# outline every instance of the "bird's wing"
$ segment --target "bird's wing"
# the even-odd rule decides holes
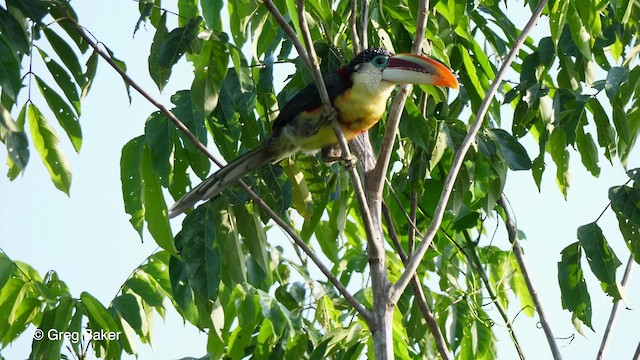
[[[291,122],[299,113],[316,109],[322,105],[321,99],[316,84],[312,83],[302,90],[291,99],[281,108],[280,112],[273,125],[274,134],[280,129]],[[348,84],[343,77],[336,72],[328,74],[322,76],[330,99],[332,100],[347,89]]]

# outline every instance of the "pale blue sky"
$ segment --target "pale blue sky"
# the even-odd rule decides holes
[[[89,291],[107,306],[131,271],[155,249],[156,245],[148,235],[142,245],[124,213],[119,178],[120,149],[130,139],[142,133],[146,117],[156,109],[134,92],[132,106],[128,103],[122,81],[105,63],[100,62],[97,77],[91,93],[82,106],[83,147],[79,155],[75,154],[67,139],[62,139],[63,148],[72,165],[73,179],[70,198],[53,187],[43,166],[34,149],[25,175],[10,183],[5,176],[6,166],[0,166],[0,246],[12,259],[27,262],[43,275],[54,268],[77,297],[83,291]],[[557,266],[560,250],[576,240],[576,227],[593,221],[606,205],[608,187],[627,182],[622,168],[601,163],[603,172],[599,179],[591,177],[581,164],[577,152],[571,151],[573,175],[567,203],[555,186],[555,169],[549,157],[540,195],[529,172],[510,173],[506,193],[518,217],[519,227],[528,235],[523,247],[534,281],[547,311],[556,336],[564,339],[576,334],[575,340],[557,340],[565,359],[595,358],[612,302],[603,294],[585,262],[584,266],[593,305],[595,334],[586,329],[587,338],[578,335],[572,327],[569,312],[562,310],[557,279]],[[127,63],[129,74],[149,91],[169,105],[169,96],[178,90],[190,87],[193,72],[184,61],[176,68],[164,93],[160,95],[147,73],[147,56],[154,30],[142,28],[132,39],[133,27],[137,18],[137,4],[131,1],[105,2],[77,0],[73,4],[82,22],[121,59]],[[140,359],[176,359],[188,356],[200,357],[206,353],[206,337],[190,324],[184,325],[174,311],[169,311],[166,322],[156,315],[153,351],[146,345],[138,345]],[[637,327],[640,317],[637,310],[621,310],[609,352],[611,359],[630,359],[638,343]],[[526,355],[533,359],[550,358],[543,331],[536,326],[537,318],[529,319],[522,314],[515,319],[515,327]],[[626,262],[628,253],[617,227],[615,218],[609,210],[599,223],[622,263]],[[1,353],[8,359],[25,358],[29,355],[34,327],[29,327],[19,340]],[[496,329],[499,338],[498,352],[501,359],[514,359],[516,355],[505,328],[498,322]],[[637,309],[640,287],[632,275],[631,286],[627,291],[630,308]],[[509,245],[501,227],[493,243],[505,249]],[[537,155],[538,147],[532,139],[526,138],[524,142],[532,158]],[[629,159],[630,167],[640,167],[640,157],[637,150]],[[282,241],[280,231],[270,233],[271,241]],[[172,222],[174,233],[179,231],[181,218]],[[513,306],[509,312],[513,318],[519,310]],[[44,102],[36,98],[35,102],[45,109]],[[43,65],[34,72],[47,72]],[[488,307],[489,314],[496,315],[495,309]],[[2,148],[0,157],[4,159],[7,153]],[[515,11],[516,3],[509,10]],[[510,129],[508,122],[502,125]],[[619,272],[620,279],[624,265]]]

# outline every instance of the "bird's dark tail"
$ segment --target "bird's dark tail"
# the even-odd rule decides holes
[[[209,199],[223,191],[227,187],[248,173],[264,165],[275,161],[280,160],[281,156],[276,155],[272,149],[272,143],[268,142],[242,155],[210,176],[177,201],[170,209],[169,219],[182,213],[193,206],[199,201]]]

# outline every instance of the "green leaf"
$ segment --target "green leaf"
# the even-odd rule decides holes
[[[194,301],[194,293],[190,285],[189,274],[187,270],[187,265],[176,257],[172,256],[169,263],[170,289],[177,307],[176,308],[186,320],[194,324],[199,324],[199,319],[197,310]],[[180,235],[179,233],[176,237],[176,242],[178,242]]]
[[[55,132],[39,110],[34,104],[29,104],[27,114],[31,135],[34,145],[50,175],[52,181],[57,188],[69,195],[72,176],[67,159],[58,147],[59,140]]]
[[[47,3],[41,0],[7,0],[6,4],[8,8],[16,8],[20,10],[23,14],[33,20],[34,22],[39,23],[42,19],[48,13],[47,8]]]
[[[213,29],[217,31],[222,31],[223,29],[221,13],[222,8],[224,4],[223,2],[211,1],[204,1],[199,3],[201,4],[203,16],[208,28]]]
[[[143,2],[139,2],[139,7],[140,15],[138,19],[134,28],[133,36],[135,37],[135,35],[139,29],[141,24],[149,19],[149,17],[151,13],[154,8],[154,6],[153,2],[147,1]]]
[[[147,336],[149,330],[146,321],[146,315],[138,297],[132,294],[126,293],[116,297],[109,306],[119,314],[141,338]]]
[[[621,84],[627,81],[629,73],[629,69],[625,67],[612,67],[607,74],[605,86],[605,91],[607,96],[612,103],[616,97],[618,91]]]
[[[618,214],[629,220],[635,227],[640,227],[640,189],[634,187],[622,186],[616,186],[609,189],[609,198],[611,202],[612,209]]]
[[[144,216],[149,231],[158,245],[172,254],[176,254],[177,252],[168,219],[168,213],[167,206],[162,193],[162,189],[158,180],[152,169],[151,151],[145,146],[142,151],[140,163],[140,170],[142,182],[142,195],[144,210]]]
[[[271,275],[270,267],[269,266],[270,262],[268,250],[267,236],[264,228],[263,227],[257,210],[250,211],[244,206],[234,206],[234,211],[236,218],[238,229],[243,239],[244,244],[248,249],[251,256],[261,268],[265,274]]]
[[[200,112],[207,116],[216,108],[221,87],[227,71],[229,59],[228,53],[224,42],[220,41],[217,37],[212,35],[205,43],[194,64],[195,70],[194,79],[191,88],[191,94],[194,108]]]
[[[86,83],[81,89],[81,99],[84,99],[88,94],[93,84],[94,79],[97,72],[98,58],[98,52],[94,51],[87,61],[86,64],[86,69],[85,75]]]
[[[567,198],[570,178],[569,163],[570,157],[569,153],[566,149],[567,143],[567,138],[563,128],[555,128],[551,134],[548,145],[548,150],[557,168],[556,173],[556,182],[564,197]]]
[[[561,293],[561,299],[563,308],[572,312],[572,317],[580,321],[585,324],[593,330],[591,322],[592,314],[591,302],[584,276],[580,263],[581,253],[580,247],[577,242],[563,249],[561,253],[562,257],[558,265],[558,277]],[[577,330],[582,332],[580,328],[576,326]],[[580,324],[574,321],[574,325]]]
[[[543,37],[539,42],[538,48],[540,61],[548,68],[551,67],[556,57],[555,46],[551,37]]]
[[[11,100],[15,101],[20,90],[22,84],[20,63],[11,49],[4,36],[0,36],[0,86],[2,89],[2,95],[8,96]]]
[[[583,22],[579,15],[574,3],[570,1],[567,13],[567,23],[571,31],[570,32],[573,41],[583,56],[587,59],[592,59],[591,50],[592,39]]]
[[[39,77],[35,75],[36,82],[44,98],[60,124],[67,134],[76,152],[79,152],[82,145],[82,133],[78,117],[75,114],[69,105],[52,89]]]
[[[88,51],[89,45],[77,30],[71,21],[74,21],[80,23],[79,19],[72,6],[70,6],[66,3],[62,2],[50,2],[48,5],[49,13],[52,18],[56,19],[56,24],[60,26],[75,43],[80,51],[84,54]]]
[[[131,140],[123,147],[120,162],[120,174],[125,212],[131,216],[129,220],[132,225],[142,240],[142,235],[145,209],[144,211],[142,196],[142,176],[140,167],[141,163],[142,152],[145,144],[145,140],[144,136],[140,136]]]
[[[79,61],[75,53],[68,43],[52,30],[49,28],[44,28],[43,31],[47,39],[54,50],[71,73],[78,85],[82,88],[86,83],[86,81]]]
[[[191,46],[197,35],[200,29],[201,17],[196,17],[189,20],[188,24],[183,27],[176,28],[164,36],[159,46],[157,54],[157,61],[158,68],[157,73],[150,73],[160,90],[161,90],[168,81],[171,73],[171,69]],[[152,51],[150,58],[154,55]],[[157,31],[162,33],[162,30]]]
[[[68,295],[61,298],[58,306],[52,309],[46,309],[42,314],[42,318],[39,325],[39,329],[44,332],[44,336],[39,340],[34,339],[32,343],[32,357],[36,359],[60,359],[60,355],[63,342],[63,338],[57,339],[50,338],[47,335],[50,330],[53,329],[58,332],[65,332],[68,328],[75,305],[75,301]]]
[[[632,169],[627,171],[627,174],[630,179],[637,183],[640,183],[640,168],[635,168],[637,169]]]
[[[400,123],[400,132],[403,137],[408,137],[412,143],[426,150],[429,150],[429,140],[433,138],[435,131],[431,129],[427,122],[427,120],[414,103],[412,99],[408,99],[404,105],[407,110],[406,114]]]
[[[227,4],[229,13],[229,20],[230,28],[234,41],[237,46],[242,46],[246,40],[246,30],[251,17],[258,7],[257,1],[253,0],[249,0],[243,1],[230,2]],[[288,14],[293,22],[294,26],[298,26],[297,17],[297,12]]]
[[[6,138],[2,139],[5,143],[9,157],[8,161],[11,161],[19,172],[23,172],[28,162],[30,154],[29,149],[29,144],[27,136],[11,117],[11,115],[7,109],[0,103],[0,133],[6,128]],[[26,105],[23,105],[19,114],[19,122],[24,122]]]
[[[12,260],[3,253],[0,253],[0,289],[2,289],[10,278],[12,274],[14,268],[14,264]]]
[[[167,84],[170,73],[170,69],[168,70],[160,66],[160,48],[168,34],[168,31],[166,25],[166,19],[167,15],[164,11],[159,20],[150,50],[148,60],[149,73],[161,92],[166,84]]]
[[[127,67],[125,62],[119,59],[114,56],[114,52],[108,47],[105,45],[104,47],[110,58],[121,71],[125,73],[127,72]],[[129,103],[131,104],[132,100],[131,93],[130,88],[131,90],[131,86],[123,77],[123,81],[127,92]],[[89,69],[86,71],[89,72]]]
[[[603,289],[609,296],[613,297],[613,302],[620,300],[621,296],[616,279],[616,269],[622,264],[610,247],[599,226],[595,222],[578,227],[577,235],[579,244],[583,248],[589,264],[592,271],[600,281]]]
[[[12,50],[11,53],[17,55],[18,59],[22,58],[20,54],[25,54],[29,53],[29,48],[30,46],[27,34],[22,25],[11,13],[2,7],[0,7],[0,32],[5,38],[7,43]]]
[[[504,157],[506,162],[510,169],[515,171],[520,170],[527,170],[531,169],[532,163],[525,149],[513,136],[503,129],[493,128],[490,130]]]
[[[619,228],[625,242],[630,251],[631,254],[636,263],[640,263],[640,227],[637,226],[626,217],[616,212],[616,216],[619,224]]]
[[[620,140],[627,144],[630,144],[631,138],[631,132],[627,115],[620,101],[617,99],[612,103],[613,111],[613,121]]]
[[[218,237],[219,233],[216,228],[224,225],[219,223],[214,211],[205,204],[188,214],[183,223],[182,231],[178,234],[182,247],[180,251],[189,279],[190,285],[195,295],[204,303],[217,299],[221,278],[221,271],[233,271],[233,269],[222,269],[224,258],[221,254],[228,256],[226,252],[218,247]]]
[[[595,143],[590,133],[585,133],[584,127],[580,126],[577,128],[576,141],[577,148],[581,156],[582,163],[585,167],[593,176],[598,177],[600,173],[600,167],[598,164],[598,151]]]
[[[57,62],[51,58],[42,50],[38,49],[41,56],[53,78],[75,110],[76,114],[80,115],[81,109],[80,98],[76,87],[67,71]]]
[[[607,114],[597,98],[593,98],[587,102],[587,108],[593,115],[593,119],[596,126],[598,143],[605,151],[605,155],[610,161],[616,152],[616,142],[615,131],[610,122]]]
[[[145,138],[147,146],[151,153],[151,165],[153,172],[157,175],[159,182],[165,186],[168,185],[172,166],[171,163],[171,155],[174,147],[173,140],[176,129],[174,124],[170,122],[166,116],[158,110],[150,115],[145,124]]]
[[[87,292],[82,292],[80,296],[80,300],[84,308],[85,314],[89,322],[89,327],[93,332],[98,331],[103,331],[109,333],[115,333],[120,329],[108,311],[97,299]],[[120,354],[121,350],[118,340],[111,340],[107,338],[100,338],[98,339],[91,339],[97,356],[102,356],[108,358],[112,358]]]

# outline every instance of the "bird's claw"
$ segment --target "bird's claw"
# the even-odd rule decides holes
[[[345,157],[341,157],[339,160],[342,166],[346,169],[350,171],[354,168],[358,160],[356,156],[352,154],[348,155],[350,156]]]

